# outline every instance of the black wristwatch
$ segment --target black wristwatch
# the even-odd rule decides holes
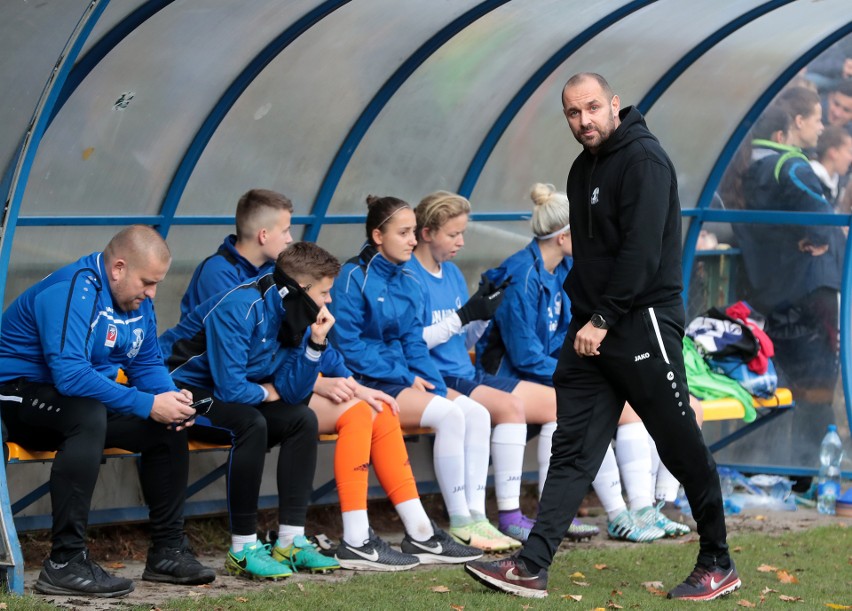
[[[321,345],[315,342],[309,336],[307,343],[309,348],[319,352],[322,352],[327,349],[328,345],[328,340],[326,337]]]
[[[609,325],[601,314],[596,313],[592,315],[590,320],[591,324],[596,328],[605,330],[609,330]]]

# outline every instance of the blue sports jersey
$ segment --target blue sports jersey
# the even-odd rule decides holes
[[[183,297],[180,306],[182,319],[203,302],[214,296],[257,277],[271,272],[274,266],[274,262],[270,261],[258,267],[255,266],[241,255],[236,249],[236,235],[230,235],[224,239],[218,251],[200,263],[195,270]]]
[[[165,367],[156,338],[156,319],[152,302],[146,298],[136,311],[124,312],[118,309],[112,298],[102,252],[94,253],[60,269],[29,288],[14,301],[4,313],[0,335],[0,383],[22,378],[32,382],[52,384],[63,396],[95,398],[111,410],[147,418],[153,405],[154,395],[176,389]],[[115,381],[119,368],[125,371],[131,386],[123,386]]]
[[[495,375],[536,382],[552,386],[552,375],[555,370],[558,356],[566,337],[570,320],[570,302],[563,288],[564,282],[571,268],[572,259],[565,257],[551,274],[545,269],[538,243],[534,238],[527,247],[511,256],[498,267],[486,273],[497,285],[509,276],[513,277],[490,326],[477,344],[477,367]]]
[[[421,316],[422,291],[411,271],[386,259],[371,246],[365,245],[358,257],[344,264],[339,278],[332,288],[333,302],[329,305],[336,322],[330,333],[334,343],[343,354],[348,367],[355,373],[390,383],[411,386],[416,375],[435,385],[434,394],[446,396],[446,386],[440,373],[431,358],[423,336],[423,322]]]
[[[284,349],[276,338],[286,313],[271,273],[250,282],[240,285],[199,305],[176,326],[164,333],[159,340],[169,370],[176,382],[213,389],[216,397],[225,402],[256,405],[263,401],[265,393],[260,384],[271,382],[286,403],[301,403],[311,392],[321,368],[322,354],[306,347],[307,334],[300,348]],[[327,366],[336,376],[347,372],[341,364]],[[325,357],[329,364],[334,356],[332,352]]]
[[[469,298],[466,282],[459,268],[453,262],[446,262],[441,265],[442,275],[439,279],[423,267],[414,255],[406,265],[420,282],[423,292],[421,315],[426,327],[440,322],[445,318],[456,313]],[[432,348],[429,353],[442,375],[471,379],[475,374],[475,369],[471,362],[466,344],[467,326],[463,326],[461,331],[453,336],[447,341]]]

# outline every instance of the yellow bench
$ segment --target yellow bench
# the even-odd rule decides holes
[[[709,400],[702,400],[705,422],[710,421],[733,420],[742,419],[745,414],[744,406],[738,401],[730,397],[721,399]],[[756,409],[767,408],[785,408],[793,405],[792,391],[786,388],[778,388],[773,398],[765,399],[754,397],[753,404]]]

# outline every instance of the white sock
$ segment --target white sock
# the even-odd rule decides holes
[[[449,515],[470,516],[465,493],[465,417],[459,405],[442,397],[435,397],[429,403],[422,414],[420,426],[435,429],[435,436],[433,450],[433,464],[437,480]]]
[[[664,501],[668,503],[672,503],[676,500],[680,484],[674,476],[665,466],[660,459],[655,442],[649,437],[649,443],[651,451],[653,480],[655,483],[655,492],[654,496],[657,501]]]
[[[343,530],[343,539],[346,544],[355,547],[361,547],[369,538],[369,522],[367,510],[354,510],[350,511],[342,512]]]
[[[243,551],[244,547],[249,546],[257,542],[257,534],[247,535],[236,535],[232,534],[231,537],[232,542],[231,545],[232,552],[238,553]]]
[[[293,543],[296,536],[304,536],[305,532],[305,526],[298,526],[279,524],[278,536],[276,545],[283,548],[287,547]]]
[[[594,490],[607,514],[609,520],[611,521],[627,508],[622,495],[622,489],[618,466],[611,444],[607,448],[603,461],[595,478],[592,483]]]
[[[396,504],[395,508],[404,526],[405,532],[416,541],[426,541],[435,534],[431,522],[426,513],[419,498],[416,498]]]
[[[557,426],[555,421],[542,424],[539,436],[537,454],[539,474],[538,480],[538,491],[540,499],[546,479],[550,461],[552,449],[552,438]]]
[[[620,469],[623,487],[627,494],[629,507],[634,510],[650,506],[653,502],[653,485],[651,477],[651,455],[648,443],[649,436],[644,426],[641,422],[619,425],[617,432],[615,446],[616,459]]]
[[[490,414],[484,406],[466,396],[462,395],[452,401],[460,407],[465,419],[465,439],[464,443],[465,477],[465,493],[466,503],[469,510],[484,514],[489,461],[489,443],[491,435],[491,423]]]
[[[526,442],[526,424],[514,423],[497,424],[493,429],[491,437],[491,457],[493,465],[495,491],[498,510],[503,511],[519,509],[520,504],[519,500],[520,494],[522,469]]]

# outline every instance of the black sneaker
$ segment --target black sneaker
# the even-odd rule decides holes
[[[149,548],[146,565],[142,575],[142,580],[157,582],[186,585],[198,585],[210,583],[214,580],[216,575],[214,569],[202,565],[195,557],[189,546],[185,537],[180,547],[172,548]]]
[[[125,596],[134,590],[134,583],[129,579],[114,576],[108,573],[95,562],[89,559],[87,549],[82,551],[62,566],[48,559],[44,561],[44,565],[34,586],[36,591],[43,594],[64,595],[80,595],[109,598]]]
[[[410,535],[406,534],[400,546],[404,553],[416,556],[422,564],[461,563],[477,559],[483,555],[483,551],[478,548],[464,545],[454,540],[451,536],[433,524],[434,535],[426,541],[416,541]]]
[[[717,565],[710,567],[697,564],[686,580],[668,593],[667,598],[700,601],[708,601],[729,594],[741,587],[741,582],[732,559],[729,568],[724,569]]]
[[[530,573],[523,561],[516,554],[511,557],[491,562],[481,561],[468,562],[465,566],[465,571],[477,581],[491,589],[529,598],[543,598],[548,596],[547,585],[548,575],[547,570],[542,569],[536,574]]]
[[[393,549],[370,529],[369,538],[362,547],[354,547],[342,540],[336,551],[335,557],[341,568],[355,570],[386,571],[401,571],[411,569],[420,563],[417,557]]]

